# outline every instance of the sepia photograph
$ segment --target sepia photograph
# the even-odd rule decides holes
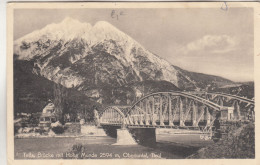
[[[54,159],[195,159],[255,159],[255,80],[254,71],[255,11],[253,7],[232,7],[231,3],[218,3],[213,7],[189,7],[189,5],[174,8],[174,3],[165,7],[154,7],[158,4],[154,2],[152,7],[137,7],[138,3],[127,6],[122,3],[109,3],[100,7],[87,6],[89,3],[82,3],[81,7],[57,7],[63,3],[47,7],[39,5],[20,7],[12,7],[11,21],[12,31],[10,48],[12,53],[8,65],[11,69],[8,73],[12,80],[8,84],[12,86],[11,105],[8,110],[11,136],[13,155],[9,155],[13,160]]]

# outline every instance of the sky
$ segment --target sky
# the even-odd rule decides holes
[[[249,81],[253,81],[254,73],[254,51],[254,34],[253,8],[230,8],[226,11],[219,8],[197,9],[174,9],[16,9],[14,13],[14,40],[34,31],[42,28],[51,23],[60,23],[64,18],[69,17],[76,19],[82,22],[87,22],[93,25],[99,21],[106,21],[113,25],[130,36],[150,51],[165,59],[174,65],[178,66],[185,70],[220,76],[238,82]]]

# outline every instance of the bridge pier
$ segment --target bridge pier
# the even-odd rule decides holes
[[[136,141],[134,139],[127,129],[123,129],[125,128],[121,129],[117,129],[117,143],[113,145],[137,145]]]
[[[147,146],[148,145],[155,145],[156,143],[156,133],[155,129],[157,128],[121,128],[121,126],[114,126],[104,125],[102,126],[108,136],[115,138],[117,138],[117,143],[113,144],[116,145],[134,145],[138,143],[139,144]]]

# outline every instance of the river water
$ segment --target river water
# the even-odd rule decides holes
[[[123,146],[113,145],[116,143],[116,139],[106,136],[102,136],[98,137],[90,136],[75,138],[77,137],[57,137],[35,138],[15,139],[14,144],[15,148],[14,149],[15,159],[76,159],[80,158],[87,159],[125,159],[129,158],[140,159],[182,159],[192,154],[202,147],[209,145],[213,143],[211,140],[205,141],[206,140],[201,140],[199,135],[173,135],[161,134],[156,136],[157,140],[156,144],[152,146],[145,146],[139,145]],[[76,150],[81,152],[73,152]],[[84,149],[79,147],[84,146]]]

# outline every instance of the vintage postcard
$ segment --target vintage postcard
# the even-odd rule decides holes
[[[7,60],[8,140],[8,164],[102,164],[106,163],[135,164],[162,163],[169,164],[178,163],[219,164],[259,164],[257,156],[257,114],[257,99],[259,102],[260,36],[260,3],[248,2],[181,3],[177,2],[134,2],[128,3],[118,2],[52,3],[8,3],[7,8],[8,49]]]

